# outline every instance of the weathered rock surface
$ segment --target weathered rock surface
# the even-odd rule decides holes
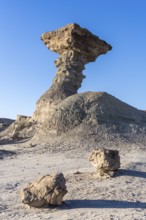
[[[60,56],[55,62],[55,64],[58,69],[58,71],[51,87],[38,101],[36,110],[33,116],[35,120],[42,122],[51,114],[59,103],[67,97],[77,93],[77,91],[81,86],[82,81],[85,77],[82,72],[85,68],[85,64],[95,61],[98,56],[105,53],[110,50],[111,50],[111,46],[104,41],[99,39],[98,37],[94,35],[86,29],[82,28],[76,24],[70,24],[66,26],[55,31],[49,32],[44,33],[41,38],[48,49],[58,53]]]
[[[3,118],[0,118],[0,132],[1,132],[9,127],[14,121],[15,120]]]
[[[43,143],[44,142],[53,149],[60,147],[65,148],[64,146],[73,148],[77,148],[83,146],[88,148],[92,147],[96,147],[98,143],[100,147],[102,145],[99,143],[105,142],[105,144],[109,142],[124,141],[131,143],[139,143],[146,144],[146,113],[135,108],[104,92],[87,92],[74,95],[67,98],[60,103],[53,114],[48,117],[45,121],[40,127],[37,131],[33,139],[34,142],[39,143],[37,142]]]
[[[65,179],[62,173],[59,173],[59,174],[43,176],[43,177],[37,180],[32,183],[28,184],[29,185],[20,191],[20,196],[22,203],[27,204],[30,206],[35,207],[41,207],[47,205],[61,205],[64,196],[67,192],[65,183],[66,183]]]
[[[36,130],[37,126],[37,122],[35,121],[30,117],[21,115],[17,115],[16,120],[12,123],[11,124],[7,129],[0,133],[0,139],[3,140],[19,140],[24,138],[28,138],[33,136]]]
[[[113,176],[115,171],[117,171],[120,167],[120,159],[119,152],[116,150],[110,150],[103,148],[99,149],[93,150],[89,158],[89,160],[91,163],[96,169],[96,176],[100,177],[101,178],[106,178],[111,177]]]

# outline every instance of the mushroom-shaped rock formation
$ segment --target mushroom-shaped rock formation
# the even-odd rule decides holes
[[[137,109],[104,92],[87,92],[76,94],[78,89],[81,85],[84,76],[82,72],[86,63],[95,61],[95,60],[99,55],[104,54],[111,49],[111,46],[87,30],[82,28],[76,24],[69,24],[67,26],[55,31],[44,33],[41,38],[48,48],[58,53],[60,56],[55,62],[58,69],[56,76],[50,89],[38,100],[35,112],[31,118],[22,116],[17,117],[16,121],[4,131],[0,132],[0,141],[2,144],[7,142],[7,140],[14,141],[18,141],[27,137],[29,147],[37,145],[47,147],[52,150],[59,152],[60,149],[67,150],[82,147],[88,149],[107,145],[121,147],[120,143],[128,145],[133,143],[137,145],[141,144],[145,147],[146,143],[146,112]]]
[[[60,174],[51,175],[47,175],[37,180],[32,183],[28,184],[28,186],[21,190],[20,193],[20,197],[23,203],[33,207],[41,207],[47,205],[61,205],[64,196],[67,192],[65,182],[66,184],[66,181],[62,173],[58,173]]]
[[[112,177],[116,171],[120,168],[120,159],[119,152],[116,150],[110,150],[103,148],[99,149],[93,150],[89,158],[89,160],[94,167],[96,168],[97,172],[96,171],[96,176],[100,178],[105,178]]]
[[[66,26],[55,31],[49,32],[44,33],[41,38],[48,49],[58,53],[60,56],[55,62],[55,64],[58,69],[58,71],[51,87],[37,102],[37,108],[34,114],[34,118],[38,121],[43,122],[49,114],[51,114],[58,103],[62,100],[69,96],[77,93],[77,91],[81,86],[82,81],[85,77],[82,72],[85,67],[85,64],[95,61],[99,55],[104,54],[112,48],[111,46],[104,41],[99,39],[100,38],[94,35],[86,29],[81,27],[77,24],[70,24]]]

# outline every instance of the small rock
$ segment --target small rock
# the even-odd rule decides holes
[[[89,160],[91,163],[97,170],[96,176],[100,177],[101,178],[106,178],[111,177],[113,176],[115,171],[117,171],[120,166],[120,159],[119,152],[116,150],[110,150],[102,148],[94,150],[93,150],[89,158]]]
[[[66,184],[66,181],[62,173],[58,173],[60,174],[51,175],[47,175],[37,180],[32,183],[28,184],[25,188],[20,191],[20,196],[22,203],[27,204],[30,206],[35,207],[41,207],[47,205],[61,205],[64,196],[67,192],[65,182]]]

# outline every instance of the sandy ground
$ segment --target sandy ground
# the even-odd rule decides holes
[[[22,147],[21,145],[1,145],[0,150],[0,220],[7,220],[11,219],[20,220],[54,220],[96,220],[146,220],[146,148],[131,147],[131,148],[120,151],[121,161],[121,168],[114,178],[107,179],[101,181],[93,177],[94,168],[88,161],[89,152],[78,149],[78,150],[67,151],[63,153],[50,153],[49,151],[37,150],[37,147],[27,149]],[[20,189],[33,180],[44,175],[57,172],[63,172],[66,179],[68,192],[64,198],[64,201],[61,207],[45,208],[37,209],[33,208],[29,208],[21,204],[19,193]],[[7,157],[3,156],[9,153],[6,151],[11,151]],[[12,152],[17,152],[17,154],[12,154]]]

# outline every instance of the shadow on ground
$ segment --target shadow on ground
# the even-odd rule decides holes
[[[133,170],[124,169],[120,169],[115,176],[115,177],[122,176],[129,176],[142,178],[146,178],[146,172]]]
[[[118,208],[120,209],[125,208],[123,209],[128,208],[146,208],[146,203],[136,202],[121,201],[111,200],[67,200],[66,202],[65,200],[65,205],[69,207],[68,208],[72,209],[81,208],[114,208],[118,209]]]
[[[16,155],[16,152],[12,151],[4,150],[0,150],[0,160],[4,159],[6,157],[10,157]]]
[[[30,137],[26,138],[20,138],[16,140],[5,139],[1,140],[0,141],[0,145],[11,145],[24,143],[30,140],[32,138]]]

